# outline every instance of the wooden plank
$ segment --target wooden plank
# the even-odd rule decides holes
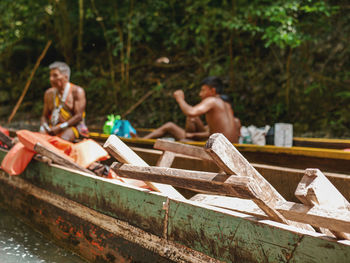
[[[233,175],[229,176],[225,174],[203,172],[163,167],[147,167],[116,163],[113,163],[111,167],[118,175],[140,180],[154,181],[161,183],[171,184],[175,186],[205,192],[228,196],[233,196],[248,199],[252,199],[256,197],[256,193],[260,191],[255,183],[253,178]]]
[[[305,170],[306,168],[313,167],[317,167],[324,172],[346,173],[350,173],[348,166],[348,162],[350,159],[350,153],[342,150],[337,150],[302,147],[278,147],[270,145],[262,146],[243,144],[235,144],[235,146],[249,162],[254,163],[266,164],[278,166],[282,166]],[[130,146],[150,148],[154,145],[155,141],[154,139],[138,139],[122,138],[122,140]],[[195,142],[184,142],[184,144],[193,145],[203,147],[206,142]]]
[[[4,133],[0,131],[0,141],[8,147],[9,149],[13,147],[12,139]]]
[[[198,194],[189,199],[192,201],[200,202],[200,203],[213,206],[230,210],[254,216],[255,217],[263,219],[268,219],[268,216],[251,200],[243,199],[232,197],[221,196],[204,194]]]
[[[288,201],[298,202],[298,200],[295,196],[295,189],[304,175],[305,169],[297,169],[275,166],[251,163],[256,170],[268,180],[271,185]],[[178,168],[212,172],[219,172],[219,169],[215,163],[198,159],[198,158],[191,157],[180,154],[176,154],[175,159],[172,165],[173,168]],[[324,173],[326,176],[338,190],[342,193],[344,197],[350,200],[350,175],[331,173]],[[137,154],[151,166],[155,166],[162,152],[158,150],[131,147]]]
[[[309,224],[317,227],[321,227],[329,229],[341,233],[345,232],[350,233],[350,211],[342,209],[334,209],[330,210],[320,206],[308,206],[291,202],[286,202],[286,203],[279,205],[276,209],[283,215],[288,219]]]
[[[338,209],[346,211],[350,211],[350,204],[336,188],[332,184],[326,177],[319,169],[307,169],[304,176],[297,187],[295,194],[298,199],[306,206],[319,206],[326,209]],[[344,239],[350,239],[350,235],[348,234],[335,231],[331,231],[336,237]]]
[[[171,141],[162,139],[157,139],[154,145],[154,149],[156,149],[166,151],[170,151],[175,153],[182,154],[203,159],[201,160],[213,161],[210,155],[208,155],[208,154],[203,147],[200,147]]]
[[[227,139],[224,135],[217,133],[212,135],[211,135],[206,145],[206,149],[220,168],[228,174],[234,174],[254,178],[261,190],[259,194],[259,199],[255,199],[254,201],[269,217],[278,222],[289,224],[312,231],[314,229],[310,226],[288,221],[274,208],[278,203],[287,201],[271,186],[271,184],[261,175],[256,170],[239,152]]]
[[[67,158],[65,158],[62,156],[61,156],[47,148],[43,146],[39,143],[36,143],[35,147],[34,145],[34,150],[38,153],[52,160],[53,162],[66,167],[80,171],[90,174],[96,175],[93,172],[73,162]]]
[[[111,135],[104,144],[104,148],[117,160],[122,163],[130,164],[147,167],[149,165],[115,135]],[[170,185],[166,185],[147,181],[145,183],[150,187],[156,191],[158,191],[171,197],[176,198],[185,199],[177,190]]]
[[[232,197],[214,195],[202,194],[198,194],[193,197],[190,200],[198,202],[205,204],[223,208],[228,209],[234,211],[240,212],[261,218],[267,219],[268,218],[264,212],[251,200],[246,200],[238,198]],[[185,155],[201,159],[203,161],[208,162],[208,157],[212,163],[213,159],[206,153],[204,148],[202,147],[188,145],[184,145],[180,143],[175,143],[170,141],[158,139],[155,144],[154,148],[159,149],[164,151],[157,162],[156,166],[161,167],[170,167],[175,157],[174,153],[172,153],[171,157],[166,157],[165,158],[166,154],[170,154],[169,150],[177,149],[176,153],[183,155],[183,159],[187,156]],[[167,158],[171,158],[171,161],[167,161]],[[198,192],[202,190],[197,189]],[[201,157],[205,155],[205,158]]]
[[[157,162],[156,166],[163,167],[171,167],[172,164],[175,158],[175,153],[168,151],[164,151],[160,157],[159,158]]]
[[[318,169],[307,169],[295,192],[296,197],[303,203],[310,206],[317,205],[337,209],[350,209],[350,204],[341,194],[330,182],[322,172]]]
[[[251,200],[246,200],[238,198],[214,195],[202,194],[196,194],[191,200],[206,204],[228,209],[234,211],[240,212],[261,218],[267,219],[268,218],[264,212]],[[173,161],[173,159],[169,162],[163,162],[164,155],[170,151],[180,154],[184,155],[183,159],[187,156],[195,157],[207,162],[213,162],[212,158],[208,154],[203,147],[188,145],[176,142],[166,140],[158,139],[155,143],[154,148],[164,151],[162,155],[159,159],[156,166],[163,167],[170,167]],[[201,191],[202,190],[197,189],[197,191]],[[193,188],[190,190],[194,190]]]

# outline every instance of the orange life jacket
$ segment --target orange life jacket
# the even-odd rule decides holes
[[[27,148],[20,142],[18,142],[18,143],[14,145],[6,155],[3,160],[1,164],[1,168],[6,172],[11,175],[17,175],[22,173],[25,169],[35,154],[36,153],[32,151]]]
[[[34,147],[36,143],[39,143],[43,146],[47,148],[58,155],[64,158],[67,158],[74,162],[74,159],[70,157],[65,152],[65,151],[70,152],[66,147],[65,150],[61,150],[57,148],[52,144],[50,142],[50,138],[51,140],[52,136],[36,132],[32,132],[27,130],[21,130],[16,132],[18,138],[23,145],[32,151],[34,151]],[[56,140],[58,141],[57,137]],[[68,147],[70,146],[65,146]]]

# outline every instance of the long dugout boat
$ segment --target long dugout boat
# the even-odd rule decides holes
[[[346,139],[326,138],[322,138],[302,137],[293,137],[293,141],[292,145],[296,147],[306,147],[317,148],[336,149],[341,150],[346,149],[350,149],[350,139]],[[102,136],[104,137],[108,137],[108,135],[104,135],[99,132],[101,130],[99,127],[93,126],[91,128],[92,131],[90,135],[98,137]],[[151,128],[138,128],[137,131],[140,136],[143,136],[155,130]],[[144,144],[147,144],[147,141],[144,141]]]
[[[233,144],[244,156],[249,162],[260,164],[264,164],[299,169],[304,169],[312,167],[316,167],[324,172],[328,172],[350,174],[350,151],[346,151],[338,149],[315,148],[309,147],[301,147],[297,146],[289,147],[280,147],[269,145],[261,146],[250,144]],[[128,145],[135,147],[152,149],[156,140],[154,139],[130,138],[126,138],[120,137],[120,139]],[[91,132],[90,134],[91,138],[104,142],[108,137],[110,135]],[[183,142],[186,144],[203,147],[206,142],[199,142],[192,141],[188,142]]]
[[[130,186],[112,179],[107,179],[65,168],[58,165],[51,165],[33,160],[23,174],[12,177],[0,170],[0,204],[11,210],[32,226],[64,247],[72,250],[91,262],[319,262],[347,262],[350,256],[350,245],[348,241],[332,239],[322,234],[307,231],[265,219],[259,219],[249,215],[210,206],[193,201],[170,198],[166,195]],[[0,160],[5,156],[6,151],[0,150]]]

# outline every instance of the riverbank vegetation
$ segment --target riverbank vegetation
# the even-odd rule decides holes
[[[148,97],[126,117],[135,127],[155,127],[167,121],[173,121],[184,124],[184,117],[172,97],[172,92],[179,88],[183,89],[190,104],[198,103],[199,80],[209,75],[216,75],[223,78],[226,86],[225,93],[232,97],[235,114],[241,119],[243,126],[252,124],[259,126],[281,122],[293,123],[296,134],[312,132],[335,137],[350,137],[349,105],[350,101],[350,51],[349,44],[350,22],[348,1],[284,0],[249,1],[243,0],[193,0],[175,1],[151,0],[139,1],[77,0],[51,0],[47,1],[3,0],[0,4],[0,69],[0,119],[7,119],[20,95],[39,55],[48,41],[53,41],[35,76],[20,108],[21,113],[30,113],[30,118],[38,118],[42,110],[42,96],[49,85],[47,65],[56,60],[66,61],[72,67],[72,82],[84,87],[87,94],[87,122],[101,125],[108,113],[123,114],[148,93]],[[20,119],[20,113],[13,120]]]

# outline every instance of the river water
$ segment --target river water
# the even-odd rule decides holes
[[[48,240],[42,235],[23,223],[5,209],[0,208],[0,262],[3,263],[65,263],[87,263],[85,261],[76,255],[57,246],[52,241]]]

